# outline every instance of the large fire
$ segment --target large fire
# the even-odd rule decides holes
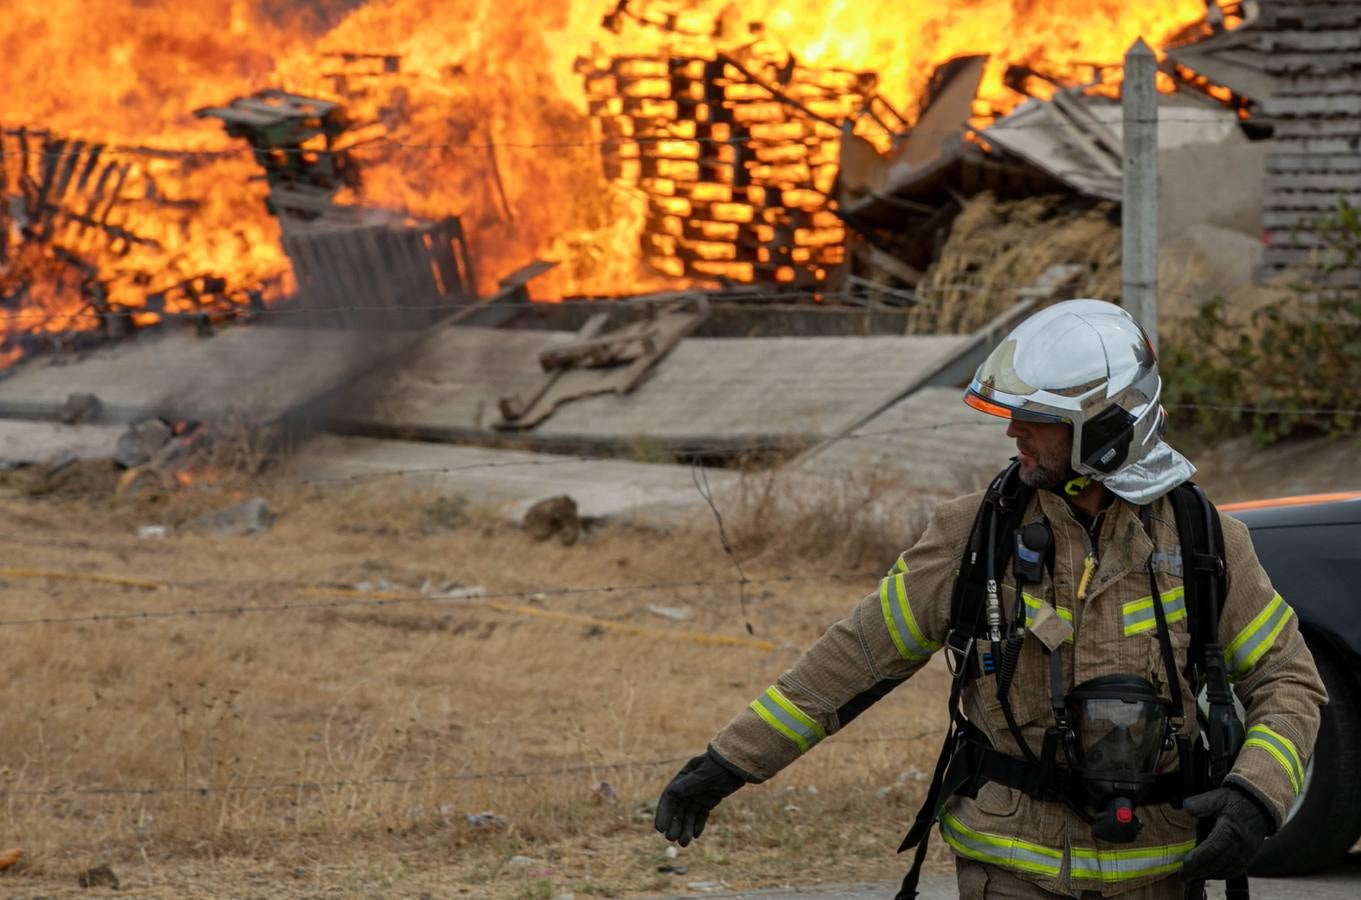
[[[10,0],[0,24],[0,127],[5,130],[0,225],[10,233],[0,244],[0,297],[7,298],[10,332],[90,329],[89,285],[46,245],[22,253],[16,200],[37,190],[41,167],[22,172],[16,129],[49,133],[52,139],[102,146],[87,181],[111,162],[120,161],[119,200],[96,228],[77,212],[54,217],[76,256],[95,267],[106,306],[138,309],[142,321],[165,312],[192,311],[197,300],[175,286],[204,275],[223,279],[221,295],[231,298],[262,287],[266,302],[291,286],[276,223],[264,208],[265,187],[247,149],[192,111],[269,87],[343,101],[352,117],[371,122],[374,140],[352,151],[362,167],[362,186],[340,198],[436,218],[454,213],[462,218],[485,290],[512,269],[538,256],[563,263],[534,285],[537,296],[620,294],[675,283],[646,265],[639,241],[649,204],[638,188],[607,178],[579,59],[656,55],[706,59],[753,54],[803,67],[874,74],[877,93],[910,121],[935,66],[957,54],[991,54],[974,112],[983,116],[1008,110],[1022,99],[1002,83],[1005,67],[1018,63],[1063,79],[1086,80],[1093,64],[1114,64],[1140,34],[1154,45],[1205,14],[1204,0],[968,0],[950,4],[880,0],[626,0],[224,0],[115,2],[83,0]],[[113,240],[111,227],[139,241]],[[147,297],[160,292],[161,302],[147,311]],[[70,166],[84,172],[84,156]]]

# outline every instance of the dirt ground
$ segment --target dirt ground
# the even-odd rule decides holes
[[[770,783],[740,791],[719,809],[701,841],[671,858],[651,826],[651,806],[670,775],[869,589],[921,525],[920,510],[877,532],[859,523],[851,492],[826,506],[757,503],[725,520],[749,584],[744,612],[734,570],[711,519],[665,530],[596,526],[570,546],[536,539],[467,501],[387,479],[308,486],[271,478],[163,489],[141,480],[121,495],[110,463],[82,463],[51,477],[34,469],[0,473],[0,668],[5,714],[0,751],[0,848],[21,847],[25,857],[0,877],[4,897],[88,896],[115,875],[122,895],[157,897],[603,897],[899,878],[907,861],[893,852],[924,791],[943,727],[946,674],[939,661]],[[1221,499],[1354,488],[1346,443],[1322,442],[1261,453],[1247,444],[1207,450],[1202,481]],[[278,516],[269,534],[212,538],[187,527],[194,518],[258,494]],[[165,538],[137,536],[142,526],[165,526]],[[949,865],[937,844],[931,867]]]
[[[5,728],[0,747],[1,847],[22,847],[24,860],[0,878],[0,894],[23,897],[87,895],[79,880],[105,865],[132,896],[480,896],[542,898],[684,891],[700,881],[740,888],[801,882],[894,878],[906,862],[892,853],[921,796],[943,725],[944,670],[930,670],[780,777],[738,794],[716,814],[704,839],[672,859],[651,826],[651,805],[671,773],[867,591],[891,562],[791,553],[777,542],[733,534],[746,553],[748,635],[743,625],[735,572],[713,529],[589,529],[574,546],[536,540],[455,498],[404,490],[389,482],[307,487],[269,483],[113,494],[115,474],[90,463],[58,480],[16,471],[0,484],[0,622]],[[278,515],[270,534],[219,538],[182,529],[192,517],[259,493]],[[690,618],[677,622],[647,607],[683,607]],[[145,525],[166,525],[165,539],[137,537]],[[487,597],[458,598],[459,587],[480,587]]]

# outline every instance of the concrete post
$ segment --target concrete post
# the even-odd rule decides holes
[[[1157,295],[1158,103],[1156,84],[1156,57],[1141,37],[1128,50],[1124,59],[1124,78],[1122,90],[1123,132],[1122,271],[1122,304],[1146,330],[1156,350],[1158,345],[1157,316]]]

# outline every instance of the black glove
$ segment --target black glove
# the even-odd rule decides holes
[[[1261,803],[1243,789],[1230,784],[1213,790],[1186,798],[1182,807],[1186,812],[1199,818],[1215,818],[1215,824],[1207,837],[1184,858],[1180,876],[1185,881],[1220,880],[1243,874],[1271,830],[1271,819]]]
[[[655,828],[670,841],[676,841],[683,847],[701,835],[710,812],[726,797],[745,784],[745,780],[722,763],[711,747],[707,752],[688,761],[666,787],[659,800],[655,820]]]

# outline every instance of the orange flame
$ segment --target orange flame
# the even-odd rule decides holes
[[[141,0],[10,0],[0,24],[0,127],[43,127],[63,136],[120,145],[221,154],[193,157],[138,154],[114,223],[154,242],[116,254],[88,248],[115,305],[138,309],[158,286],[206,273],[225,278],[230,289],[247,289],[288,274],[276,223],[264,209],[265,188],[249,152],[191,110],[271,87],[341,100],[382,139],[353,150],[364,168],[362,188],[341,198],[431,217],[461,216],[485,290],[501,275],[537,256],[564,263],[533,285],[536,296],[630,293],[662,286],[667,279],[645,267],[641,235],[648,205],[638,191],[607,181],[588,112],[586,86],[572,64],[579,56],[731,53],[755,42],[791,54],[803,66],[878,73],[878,92],[911,119],[935,66],[959,53],[991,53],[977,108],[1005,112],[1021,100],[1001,80],[1008,64],[1028,64],[1050,76],[1088,78],[1093,64],[1118,64],[1127,46],[1141,34],[1154,45],[1204,15],[1203,0],[967,0],[949,4],[884,0],[630,0],[625,15],[609,0],[371,0],[340,16],[355,0],[289,4],[280,0]],[[81,306],[69,276],[37,278],[51,263],[0,261],[0,296],[7,269],[37,283],[25,302],[47,311],[46,330],[66,330]],[[720,277],[740,265],[716,259],[707,267]],[[751,208],[734,203],[730,222],[740,222]],[[800,242],[817,247],[820,235],[810,231]],[[602,18],[613,12],[614,31],[602,27]]]

